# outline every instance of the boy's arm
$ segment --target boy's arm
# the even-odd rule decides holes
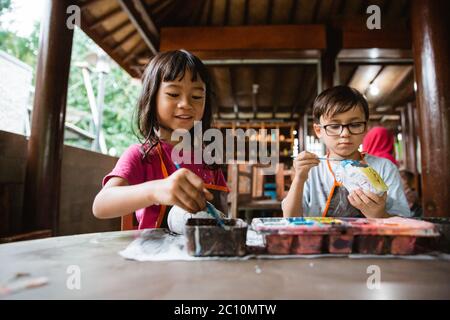
[[[305,182],[299,176],[295,176],[290,188],[286,197],[282,202],[283,217],[303,216],[303,191]]]
[[[305,183],[308,178],[309,171],[314,167],[318,165],[320,161],[315,154],[306,151],[302,151],[293,162],[294,178],[290,188],[288,194],[282,203],[283,217],[303,216],[303,191],[305,187]]]

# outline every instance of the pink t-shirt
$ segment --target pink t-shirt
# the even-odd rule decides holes
[[[128,181],[128,185],[134,185],[150,181],[164,178],[162,170],[161,161],[156,146],[149,152],[146,159],[143,159],[143,155],[140,144],[134,144],[125,151],[119,159],[114,168],[102,181],[104,186],[111,177],[120,177]],[[180,167],[189,169],[203,179],[205,186],[209,189],[214,189],[228,192],[229,190],[227,186],[221,169],[213,170],[209,169],[202,164],[181,164]],[[154,205],[136,211],[136,217],[139,223],[139,229],[151,228],[155,228],[160,210],[160,205]],[[169,176],[176,170],[175,164],[171,160],[171,154],[173,146],[164,142],[160,142],[163,160]]]

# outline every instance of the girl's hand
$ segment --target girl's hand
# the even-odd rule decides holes
[[[181,168],[165,179],[161,180],[161,187],[154,191],[155,193],[155,198],[159,204],[168,205],[176,205],[191,213],[195,213],[202,210],[206,207],[206,200],[212,201],[213,196],[204,186],[203,180],[191,171],[185,168]]]
[[[316,155],[312,153],[306,151],[302,151],[293,162],[293,166],[295,171],[295,177],[299,178],[301,182],[305,182],[308,178],[308,174],[311,168],[318,165],[320,161]]]
[[[386,191],[381,197],[369,191],[358,189],[351,193],[348,197],[350,204],[361,211],[367,218],[383,218],[388,217],[385,210],[386,201],[387,195]]]

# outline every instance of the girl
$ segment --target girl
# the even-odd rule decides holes
[[[207,130],[210,126],[212,114],[211,106],[212,100],[210,77],[204,64],[195,56],[184,50],[178,50],[158,54],[151,60],[142,77],[143,87],[138,103],[137,126],[140,134],[145,140],[142,144],[131,145],[119,159],[114,169],[103,180],[103,188],[96,197],[93,204],[93,214],[100,219],[119,217],[135,211],[139,225],[139,229],[167,227],[167,214],[171,206],[176,205],[192,213],[203,210],[206,205],[206,200],[210,201],[220,210],[226,213],[226,193],[228,189],[221,171],[202,164],[179,164],[179,171],[171,158],[172,148],[179,142],[170,140],[172,132],[177,129],[193,131],[194,121],[202,121],[202,130]]]

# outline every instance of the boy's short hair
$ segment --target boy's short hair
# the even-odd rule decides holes
[[[367,101],[363,95],[356,89],[346,86],[340,85],[325,90],[318,95],[314,101],[313,106],[313,118],[315,123],[320,123],[320,116],[332,117],[337,114],[343,113],[355,107],[360,106],[365,114],[365,119],[369,121],[369,109]]]

